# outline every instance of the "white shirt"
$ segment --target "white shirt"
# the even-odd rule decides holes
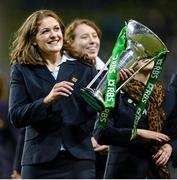
[[[47,66],[52,75],[55,79],[56,81],[60,67],[61,64],[67,61],[73,61],[77,60],[66,55],[63,55],[60,62],[58,64],[55,68],[56,69],[52,70]]]

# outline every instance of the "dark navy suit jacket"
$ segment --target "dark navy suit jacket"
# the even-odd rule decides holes
[[[19,64],[12,65],[11,70],[10,95],[9,102],[9,117],[12,123],[17,127],[26,127],[25,141],[22,159],[22,164],[35,164],[49,161],[55,158],[59,151],[62,144],[74,157],[81,159],[95,159],[93,148],[91,142],[91,134],[97,114],[83,99],[80,94],[80,89],[87,86],[96,74],[96,69],[85,65],[76,60],[77,61],[66,61],[65,63],[61,64],[57,79],[55,80],[46,66],[38,66]],[[53,105],[46,109],[43,104],[43,99],[48,95],[55,83],[61,82],[62,81],[70,81],[74,83],[74,92],[68,97],[60,97]]]
[[[134,178],[139,179],[139,178],[144,179],[149,175],[149,178],[160,178],[155,166],[152,162],[152,154],[151,149],[152,145],[152,141],[148,141],[138,137],[130,141],[133,125],[134,117],[137,107],[137,105],[123,92],[117,95],[116,104],[115,108],[112,110],[110,119],[108,119],[108,124],[106,128],[102,129],[97,126],[94,132],[94,135],[99,144],[106,144],[110,145],[107,166],[105,176],[105,178],[114,178],[121,179],[125,178],[130,179]],[[164,109],[166,113],[166,121],[164,126],[162,132],[168,135],[171,139],[168,143],[173,147],[171,159],[177,159],[177,118],[176,108],[177,102],[174,97],[174,93],[170,91],[171,92],[166,92],[166,98],[164,102]],[[148,122],[147,115],[143,114],[137,128],[148,129]]]

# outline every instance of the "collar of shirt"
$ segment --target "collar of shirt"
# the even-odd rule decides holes
[[[64,54],[61,59],[60,63],[58,63],[58,64],[54,70],[53,71],[49,69],[52,75],[55,79],[56,81],[60,67],[61,64],[67,61],[73,61],[77,60]]]
[[[63,55],[60,62],[57,66],[62,64],[63,63],[67,61],[75,61],[76,59],[71,57],[66,54],[63,54]]]
[[[104,70],[108,70],[108,69],[105,63],[97,56],[96,59],[96,65],[95,66],[97,70],[100,70],[104,68]]]

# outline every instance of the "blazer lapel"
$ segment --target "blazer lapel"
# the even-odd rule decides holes
[[[67,61],[61,64],[57,78],[57,82],[66,81],[71,81],[72,75],[75,68],[74,69],[75,63],[74,61]]]
[[[42,79],[49,82],[50,83],[55,84],[56,82],[67,81],[71,81],[73,72],[75,68],[74,69],[75,63],[74,61],[67,61],[65,62],[60,65],[60,68],[57,76],[57,80],[55,80],[51,73],[46,66],[39,66],[34,69],[34,71],[36,75],[37,76]]]
[[[45,65],[43,66],[39,66],[34,69],[36,76],[37,76],[42,79],[49,82],[50,83],[55,84],[55,80],[51,73]]]

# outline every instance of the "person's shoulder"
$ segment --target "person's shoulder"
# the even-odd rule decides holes
[[[30,66],[26,64],[14,63],[16,64],[12,64],[11,67],[12,68],[24,68]]]
[[[78,60],[75,61],[75,62],[77,66],[78,66],[85,69],[90,70],[96,70],[96,68],[95,67],[84,63]]]
[[[32,73],[39,69],[41,69],[42,65],[37,65],[25,64],[15,63],[17,64],[13,64],[11,67],[11,70],[10,68],[11,73],[17,73],[26,74],[28,77],[29,73]]]
[[[26,64],[14,63],[16,64],[12,64],[11,67],[13,70],[14,68],[21,69],[27,69],[36,68],[43,67],[43,65],[36,65],[30,64]]]
[[[63,54],[62,58],[62,62],[65,62],[70,64],[75,65],[78,67],[80,67],[86,69],[97,69],[93,66],[89,65],[85,60],[85,63],[83,59],[80,59],[76,57],[72,57],[67,54]]]
[[[12,72],[20,71],[24,69],[24,65],[23,64],[15,63],[16,64],[12,64],[10,68],[11,69],[11,73]]]
[[[87,68],[90,68],[93,67],[87,64],[82,62],[83,61],[77,60],[74,62],[78,64],[77,65]]]

